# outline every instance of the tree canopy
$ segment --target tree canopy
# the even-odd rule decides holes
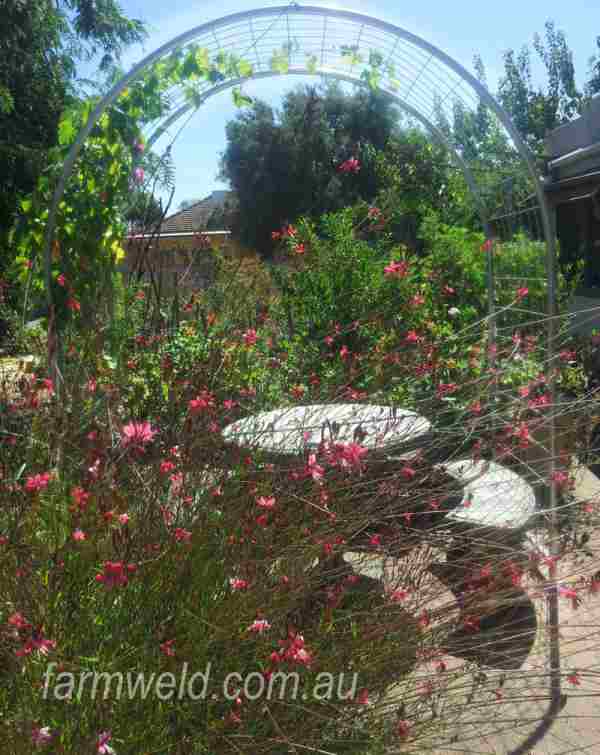
[[[238,197],[239,208],[237,232],[244,243],[267,252],[271,249],[271,232],[301,215],[312,216],[344,207],[360,198],[371,200],[377,192],[376,175],[373,150],[383,149],[390,137],[397,133],[399,114],[388,98],[378,93],[362,89],[348,95],[338,84],[318,87],[299,87],[285,96],[281,110],[276,112],[267,104],[258,100],[227,124],[226,131],[228,143],[221,162],[221,178],[228,181]],[[350,181],[338,168],[351,158],[359,160],[360,168]]]
[[[107,72],[111,64],[116,63],[125,47],[144,38],[145,32],[141,21],[126,18],[114,0],[0,0],[0,157],[0,247],[7,230],[11,225],[20,199],[32,192],[38,176],[45,166],[49,149],[58,143],[58,126],[61,114],[77,95],[76,78],[76,64],[101,54],[100,67]]]

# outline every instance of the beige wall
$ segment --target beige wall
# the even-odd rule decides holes
[[[151,247],[147,249],[148,239],[128,239],[124,245],[126,256],[122,269],[125,277],[137,270],[142,261],[145,274],[144,279],[149,277],[148,271],[151,270],[156,278],[161,280],[161,290],[166,294],[172,292],[175,286],[185,289],[196,289],[205,287],[210,281],[213,269],[213,253],[220,249],[226,254],[236,257],[244,257],[251,253],[239,244],[236,240],[225,234],[204,235],[202,243],[194,236],[176,237],[165,235],[154,241]]]

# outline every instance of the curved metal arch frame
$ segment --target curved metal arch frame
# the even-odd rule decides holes
[[[496,116],[508,133],[528,170],[539,204],[544,234],[549,251],[554,252],[554,235],[551,214],[530,151],[516,129],[509,115],[480,81],[459,63],[435,46],[407,30],[376,18],[352,11],[311,5],[293,5],[254,9],[229,15],[193,28],[177,36],[148,55],[132,68],[101,100],[93,110],[65,159],[63,171],[53,196],[48,219],[46,238],[46,253],[51,245],[56,219],[56,212],[75,162],[86,139],[105,110],[112,105],[129,84],[154,63],[168,53],[180,48],[205,33],[246,20],[264,17],[300,14],[319,16],[351,21],[386,32],[400,40],[404,40],[424,51],[444,65],[470,86],[479,98]],[[554,254],[548,253],[548,262],[552,266],[548,269],[549,285],[553,290]],[[342,79],[344,73],[328,72]],[[257,78],[261,75],[257,73],[248,78]],[[554,311],[554,289],[552,294]],[[317,68],[316,75],[322,71]],[[51,281],[47,276],[47,285]]]
[[[548,311],[547,354],[552,360],[556,335],[556,245],[553,219],[530,151],[518,132],[508,114],[481,82],[459,63],[434,45],[407,30],[379,19],[349,10],[310,5],[291,4],[250,10],[228,15],[193,28],[177,36],[145,57],[117,82],[95,107],[74,142],[65,160],[63,171],[53,194],[49,209],[44,248],[44,271],[49,311],[53,312],[51,251],[59,205],[78,156],[87,138],[102,115],[117,99],[130,83],[166,54],[184,46],[203,34],[241,21],[298,14],[328,18],[351,21],[386,32],[413,45],[441,63],[458,76],[460,81],[467,83],[481,102],[493,112],[512,140],[530,176],[539,207],[546,246],[546,263]],[[548,712],[536,730],[514,754],[526,752],[548,730],[561,707],[560,652],[558,642],[558,598],[556,589],[549,592],[547,608],[550,631],[550,687],[551,697]],[[436,139],[449,148],[479,206],[483,210],[475,179],[458,151],[426,117],[408,103],[384,89],[399,107],[423,124]],[[322,66],[311,72],[306,69],[289,70],[288,74],[322,75],[356,83],[360,81],[342,72],[324,70]],[[265,78],[265,73],[257,72],[246,79],[227,82],[202,94],[202,100],[224,89],[254,78]],[[556,458],[554,423],[550,417],[550,455],[552,469]],[[552,483],[548,489],[551,511],[556,512],[556,488]],[[176,111],[160,132],[191,108],[184,106]],[[489,287],[492,283],[491,255],[489,255]],[[493,293],[489,290],[491,312],[493,316]],[[482,213],[482,223],[487,227],[487,220]]]
[[[452,143],[432,122],[413,107],[396,95],[382,88],[382,91],[402,110],[421,123],[440,144],[448,149],[457,166],[463,173],[467,184],[477,203],[484,230],[487,236],[489,226],[486,212],[480,200],[477,184],[474,176],[468,165]],[[221,92],[244,83],[247,79],[239,78],[216,85],[202,94],[202,100],[198,106],[190,103],[181,106],[160,125],[151,135],[147,143],[148,149],[175,123],[191,111],[198,110],[207,99]],[[357,77],[340,74],[334,71],[320,70],[312,72],[305,68],[295,68],[289,70],[286,75],[297,75],[316,76],[344,81],[355,85],[366,86],[365,82]],[[252,76],[253,80],[277,77],[281,75],[274,72],[260,72]]]

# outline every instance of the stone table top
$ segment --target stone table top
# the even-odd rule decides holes
[[[363,404],[314,404],[273,410],[248,417],[231,424],[223,430],[223,438],[240,446],[282,455],[298,455],[308,449],[315,448],[323,441],[332,441],[345,444],[355,442],[372,451],[378,449],[384,450],[396,448],[427,433],[432,428],[428,420],[414,412],[394,407]]]
[[[440,466],[449,474],[465,485],[463,504],[448,515],[448,518],[476,525],[507,529],[518,529],[526,525],[536,513],[536,498],[533,488],[521,477],[513,471],[494,462],[467,460],[446,463]]]

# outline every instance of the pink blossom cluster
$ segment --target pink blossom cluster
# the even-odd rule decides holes
[[[361,167],[359,160],[354,157],[351,157],[338,165],[338,171],[345,174],[349,174],[351,173],[356,174],[360,171]]]
[[[120,561],[115,562],[109,561],[105,561],[103,565],[103,572],[96,575],[96,581],[103,584],[109,590],[115,587],[127,585],[131,574],[135,573],[137,568],[135,564],[126,564]]]

